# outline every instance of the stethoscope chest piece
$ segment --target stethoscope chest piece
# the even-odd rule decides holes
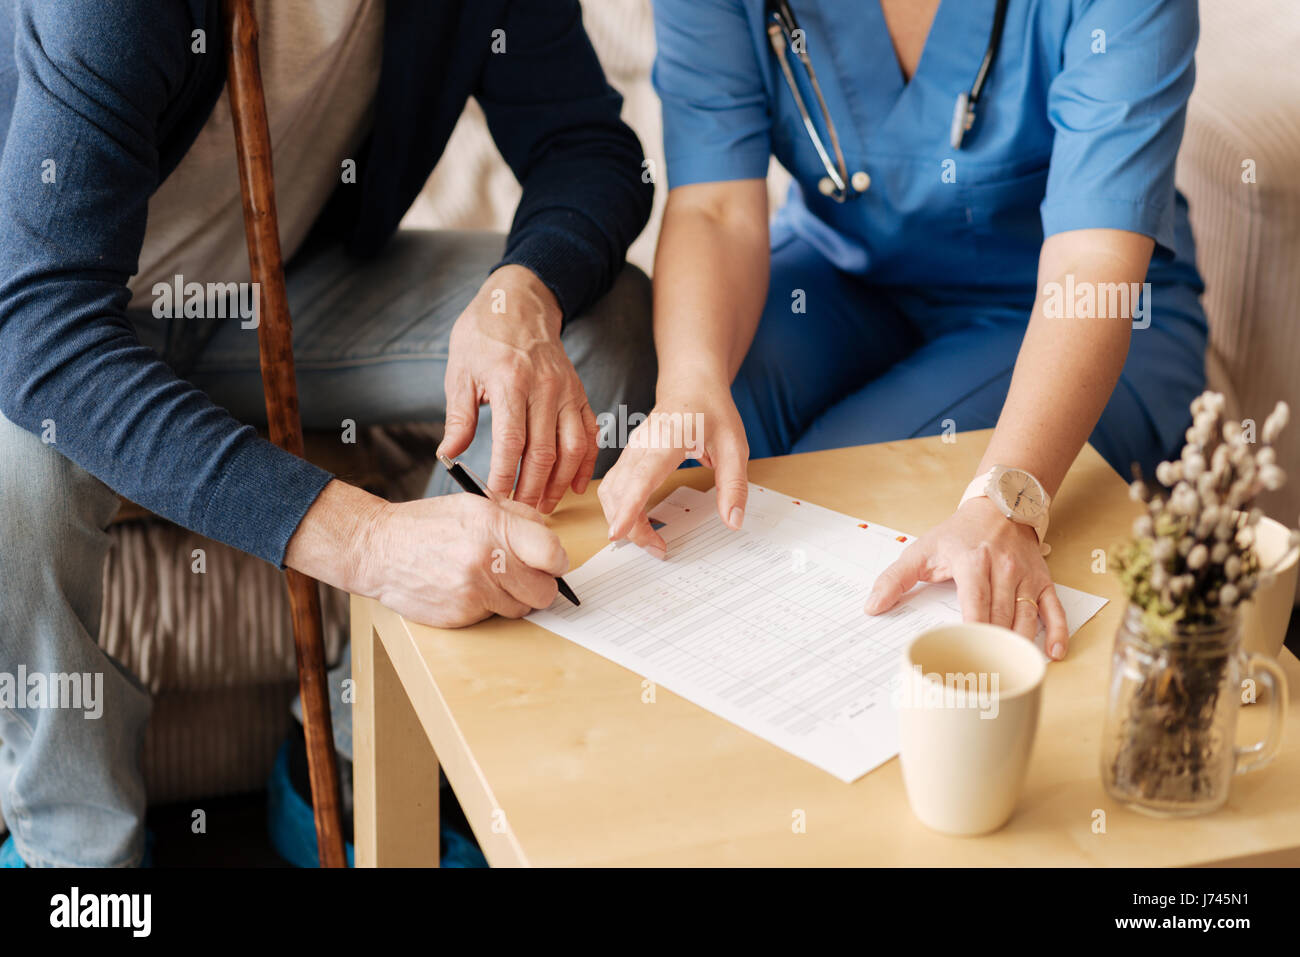
[[[853,173],[849,180],[849,184],[854,192],[858,194],[864,193],[870,188],[871,179],[868,173],[864,171],[858,171]],[[836,183],[828,176],[822,176],[818,182],[818,189],[821,194],[828,197],[834,198],[839,190]]]

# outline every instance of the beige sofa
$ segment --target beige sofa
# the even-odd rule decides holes
[[[1229,394],[1242,413],[1262,417],[1278,397],[1288,399],[1300,418],[1300,100],[1300,73],[1293,64],[1300,47],[1300,13],[1293,0],[1253,0],[1247,9],[1226,0],[1203,0],[1198,80],[1178,170],[1179,183],[1191,203],[1212,328],[1211,383]],[[113,529],[114,546],[105,576],[103,644],[138,672],[157,696],[144,760],[152,801],[165,801],[259,788],[288,721],[286,705],[294,689],[293,649],[279,575],[270,567],[166,524],[126,512]],[[506,229],[520,190],[496,154],[480,113],[472,105],[456,129],[447,157],[433,175],[406,226]],[[648,79],[654,48],[649,0],[587,0],[585,20],[612,82],[626,97],[625,113],[659,171],[663,168],[659,109]],[[428,430],[374,430],[349,462],[333,463],[342,473],[394,498],[419,494],[435,436]],[[1267,503],[1274,516],[1293,523],[1300,508],[1300,442],[1293,438],[1282,451],[1294,483]],[[330,650],[337,655],[346,622],[344,597],[327,589],[325,607]],[[658,219],[665,196],[660,189],[653,222],[633,248],[630,259],[651,272]],[[207,576],[192,575],[188,557],[195,546],[207,549]],[[784,174],[773,168],[773,199],[783,196]],[[1242,163],[1253,160],[1256,183],[1242,182]]]
[[[1278,399],[1289,402],[1293,418],[1291,434],[1278,452],[1292,482],[1263,500],[1269,514],[1294,527],[1300,510],[1300,407],[1300,71],[1295,65],[1300,48],[1300,7],[1292,0],[1253,0],[1248,5],[1219,0],[1202,0],[1198,72],[1177,171],[1179,186],[1189,200],[1192,224],[1198,243],[1198,263],[1207,285],[1203,302],[1212,328],[1207,368],[1211,386],[1231,396],[1239,413],[1261,422]]]

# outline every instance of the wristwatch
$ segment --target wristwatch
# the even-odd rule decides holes
[[[992,469],[976,477],[967,488],[959,503],[959,508],[971,499],[982,496],[988,497],[1009,520],[1032,527],[1036,533],[1045,557],[1051,549],[1044,541],[1048,527],[1051,500],[1041,482],[1029,472],[1015,467],[995,465]]]

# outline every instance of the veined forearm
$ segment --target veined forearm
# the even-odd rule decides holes
[[[360,579],[370,531],[387,503],[381,498],[335,478],[329,482],[308,510],[288,543],[285,554],[285,565],[335,587],[355,593],[369,595],[368,584]]]

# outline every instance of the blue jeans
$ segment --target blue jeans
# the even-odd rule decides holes
[[[0,707],[0,801],[20,855],[30,866],[134,866],[142,856],[145,795],[139,760],[151,700],[140,684],[97,646],[103,569],[111,537],[105,531],[120,504],[115,492],[46,443],[0,417],[0,674],[90,675],[102,683],[95,718],[84,708]],[[301,410],[306,429],[341,430],[344,418],[367,424],[442,422],[443,384],[451,327],[500,257],[504,240],[497,234],[411,231],[399,233],[376,261],[358,262],[332,246],[298,255],[287,272]],[[656,369],[650,322],[650,282],[629,266],[606,297],[567,325],[562,338],[597,414],[626,406],[628,414],[650,410]],[[131,317],[141,338],[235,416],[259,425],[266,422],[255,335],[227,321],[196,351],[177,323],[145,314]],[[490,414],[480,416],[478,437],[464,458],[479,475],[487,475],[490,456]],[[437,470],[429,495],[455,490]],[[610,467],[618,449],[602,449],[596,474]]]
[[[946,288],[912,289],[875,285],[838,270],[804,240],[789,233],[774,242],[768,299],[756,335],[732,389],[754,458],[852,446],[996,426],[1033,302],[1033,289],[1002,301],[964,290]],[[1199,302],[1200,282],[1193,274],[1186,283],[1159,283],[1152,289],[1149,327],[1134,329],[1123,373],[1089,440],[1097,450],[1126,479],[1134,461],[1150,476],[1159,460],[1180,449],[1190,419],[1189,404],[1203,388],[1207,325]],[[802,291],[803,312],[792,310],[792,291]],[[1062,335],[1068,335],[1068,321],[1062,319]]]

